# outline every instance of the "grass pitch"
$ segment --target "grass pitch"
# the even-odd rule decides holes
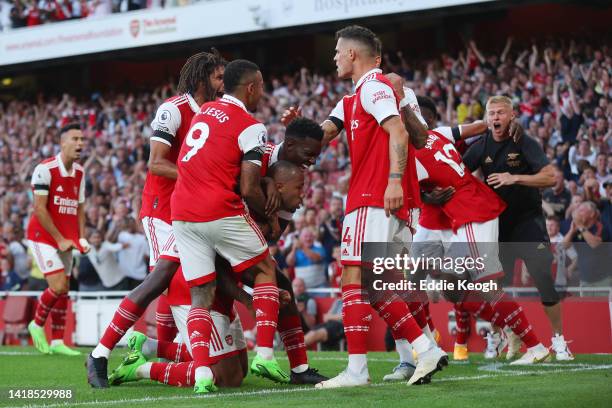
[[[452,363],[442,372],[437,374],[430,385],[409,387],[404,383],[382,383],[382,376],[391,371],[397,362],[395,353],[369,353],[369,366],[372,386],[334,390],[318,390],[305,386],[280,385],[249,375],[240,389],[224,389],[217,393],[197,398],[190,388],[176,388],[148,381],[126,384],[106,390],[92,390],[86,382],[86,373],[83,363],[87,349],[83,349],[83,357],[42,356],[32,348],[0,347],[0,407],[46,406],[113,407],[137,408],[144,407],[200,407],[204,406],[225,407],[337,407],[396,407],[400,406],[421,407],[583,407],[612,407],[612,355],[578,355],[574,361],[563,363],[547,363],[530,367],[512,367],[503,362],[484,361],[481,355],[472,354],[469,363]],[[334,376],[346,366],[346,354],[335,352],[309,353],[311,365],[325,375]],[[71,389],[74,396],[71,400],[49,399],[9,399],[9,389]],[[119,349],[114,352],[109,365],[109,371],[118,365],[124,350]],[[287,360],[282,352],[276,355],[282,366],[288,370]]]

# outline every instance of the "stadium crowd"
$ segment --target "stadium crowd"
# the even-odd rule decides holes
[[[612,239],[612,90],[610,86],[612,71],[612,51],[607,47],[578,42],[543,42],[527,47],[515,45],[510,37],[502,51],[481,51],[474,41],[456,55],[444,54],[433,60],[412,60],[400,52],[385,54],[383,60],[385,70],[400,73],[417,95],[428,95],[436,101],[441,124],[461,124],[482,118],[487,97],[506,93],[515,103],[518,119],[528,135],[538,140],[550,160],[557,165],[557,185],[544,192],[543,208],[548,217],[548,228],[554,244],[570,233],[570,241],[577,242],[576,227],[594,228],[604,243]],[[83,163],[85,168],[87,204],[86,212],[87,236],[94,249],[79,259],[77,278],[80,290],[129,289],[145,278],[148,252],[138,215],[149,152],[150,123],[159,104],[174,93],[174,84],[166,84],[153,92],[95,95],[87,100],[64,94],[61,99],[40,97],[37,101],[13,101],[0,105],[0,289],[40,289],[45,281],[24,244],[24,231],[31,208],[32,194],[29,185],[33,168],[42,159],[58,153],[57,129],[74,119],[82,124],[86,140]],[[339,286],[339,246],[344,204],[350,176],[350,163],[346,144],[341,139],[329,145],[320,156],[314,170],[309,173],[307,199],[277,246],[270,247],[279,264],[290,277],[300,278],[307,289]],[[301,106],[305,116],[322,122],[340,97],[351,92],[351,84],[339,80],[332,74],[325,75],[303,68],[298,72],[267,79],[267,92],[256,115],[268,128],[271,142],[282,142],[284,128],[278,120],[287,106]],[[590,276],[587,250],[562,250],[559,245],[556,258],[572,261],[557,267],[556,283],[561,286],[588,285],[601,280],[601,276]],[[528,274],[515,272],[515,285],[529,285]]]
[[[0,0],[0,32],[23,27],[29,27],[44,24],[84,18],[96,18],[108,15],[112,13],[119,13],[144,9],[154,9],[185,6],[202,0]]]

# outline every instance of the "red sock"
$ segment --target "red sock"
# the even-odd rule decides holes
[[[100,341],[101,344],[111,350],[112,350],[124,335],[129,328],[142,316],[145,310],[127,297],[123,299],[113,317],[112,321],[106,329]]]
[[[278,325],[278,330],[285,347],[289,362],[292,369],[301,365],[308,364],[308,360],[304,340],[304,334],[302,329],[300,317],[295,315],[290,315],[279,318]]]
[[[432,318],[431,317],[429,306],[429,302],[427,301],[423,303],[424,312],[426,319],[428,325],[431,332],[433,333],[435,329],[436,329]]]
[[[527,347],[532,347],[538,345],[539,341],[532,328],[521,306],[520,306],[514,301],[506,297],[501,301],[496,303],[493,308],[499,316],[495,319],[495,324],[500,327],[508,326],[514,333],[520,337]]]
[[[397,295],[393,294],[386,299],[387,300],[375,302],[373,306],[374,308],[392,330],[396,332],[397,338],[405,339],[411,343],[423,333],[417,322],[413,317],[407,304],[400,298]],[[424,320],[424,326],[426,323]]]
[[[271,283],[265,283],[263,284],[255,284],[253,295],[253,308],[257,311],[256,316],[256,328],[257,326],[256,342],[259,347],[273,347],[273,341],[277,326],[279,306],[279,294],[277,286]]]
[[[195,363],[193,362],[169,363],[152,363],[150,374],[150,378],[161,383],[180,387],[193,386],[195,382],[194,380],[195,372]]]
[[[209,355],[209,345],[212,329],[212,322],[209,310],[202,308],[192,307],[189,312],[187,318],[187,329],[191,346],[193,359],[196,368],[203,366],[209,366],[210,362]]]
[[[157,339],[162,341],[171,342],[174,340],[178,332],[170,307],[167,300],[167,295],[159,295],[156,312],[157,334]]]
[[[371,309],[369,303],[364,295],[360,284],[350,284],[342,286],[342,300],[343,306],[342,310],[343,322],[347,345],[348,354],[367,354],[367,339],[371,317]]]
[[[407,304],[410,311],[414,319],[417,323],[422,330],[427,324],[427,320],[424,309],[424,304],[420,302],[408,302]]]
[[[52,340],[62,340],[64,336],[64,332],[66,319],[67,308],[68,298],[67,294],[61,294],[57,299],[50,312],[52,321]]]
[[[54,292],[51,288],[47,288],[42,294],[38,301],[38,303],[35,314],[34,320],[37,325],[42,327],[45,325],[48,315],[56,302],[60,296]]]
[[[469,336],[471,324],[470,320],[470,316],[469,312],[465,308],[465,303],[456,303],[454,306],[455,311],[456,329],[456,338],[455,343],[457,344],[466,345]]]
[[[193,359],[185,343],[178,343],[159,340],[157,342],[157,357],[176,362],[185,362],[192,361]]]

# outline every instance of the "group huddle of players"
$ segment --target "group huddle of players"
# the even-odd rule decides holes
[[[145,378],[176,386],[193,386],[196,393],[213,392],[219,387],[238,387],[248,372],[281,383],[314,384],[318,389],[368,385],[367,338],[373,307],[393,332],[400,363],[384,380],[407,380],[408,384],[425,384],[448,363],[447,354],[439,347],[430,326],[426,296],[407,300],[392,292],[370,297],[362,281],[363,242],[398,242],[411,251],[429,256],[476,257],[486,249],[485,268],[468,272],[472,282],[492,282],[504,274],[496,250],[482,245],[498,241],[498,218],[507,204],[466,168],[455,144],[490,129],[491,137],[506,138],[521,133],[512,128],[512,102],[506,97],[492,97],[487,106],[487,122],[436,128],[437,114],[433,100],[415,95],[396,74],[383,75],[380,69],[381,43],[374,33],[364,27],[350,26],[338,31],[335,60],[339,78],[354,80],[355,92],[342,98],[322,125],[301,116],[300,108],[290,107],[281,118],[286,128],[283,144],[268,144],[266,127],[252,116],[264,92],[263,76],[257,65],[247,60],[224,61],[215,50],[192,55],[181,71],[177,95],[162,103],[152,124],[151,153],[140,215],[150,247],[150,274],[121,303],[98,345],[87,358],[88,382],[97,389]],[[351,175],[341,239],[343,322],[348,351],[348,368],[331,379],[309,366],[301,323],[289,279],[282,274],[268,251],[268,242],[277,241],[303,201],[305,173],[321,152],[344,129],[351,159]],[[55,272],[68,270],[70,248],[90,250],[81,224],[83,196],[75,186],[82,185],[83,171],[74,161],[79,158],[83,134],[75,127],[62,130],[62,153],[37,167],[32,184],[36,195],[50,211],[35,211],[28,237],[51,287],[42,295],[35,320],[29,326],[36,348],[51,353],[42,329],[48,314],[57,308],[57,299],[66,296],[65,278]],[[524,342],[528,350],[515,364],[533,364],[549,357],[548,349],[537,339],[521,308],[499,290],[483,294],[468,294],[452,299],[458,309],[487,319],[498,329],[494,352],[501,353],[507,343],[503,327],[514,333],[514,343]],[[128,338],[129,353],[109,377],[107,367],[111,351],[154,299],[158,298],[158,339],[134,331]],[[242,302],[255,316],[257,352],[249,368],[243,331],[233,301]],[[288,375],[279,366],[272,351],[275,332],[279,331],[292,369]],[[61,201],[77,208],[70,222],[57,223],[54,206]],[[73,183],[61,189],[73,194],[73,200],[50,199],[61,176]],[[508,183],[503,174],[491,174],[487,183],[495,188]],[[63,346],[54,352],[65,354],[75,351]],[[454,270],[436,272],[454,277]],[[243,290],[244,285],[253,289],[252,295]],[[170,362],[150,362],[158,357]]]

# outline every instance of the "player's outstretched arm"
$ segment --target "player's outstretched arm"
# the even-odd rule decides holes
[[[167,144],[155,141],[151,141],[151,150],[148,164],[149,170],[152,174],[172,179],[176,179],[178,175],[177,167],[176,164],[165,158],[172,147]]]
[[[390,167],[388,184],[384,196],[384,204],[385,212],[387,216],[402,207],[403,203],[403,196],[402,179],[406,170],[408,155],[408,134],[401,120],[398,116],[393,116],[386,119],[382,122],[383,129],[390,135],[389,142],[389,149]]]
[[[43,227],[53,238],[57,243],[60,251],[65,251],[75,246],[73,242],[63,237],[59,230],[55,225],[47,208],[48,195],[44,195],[34,194],[34,212],[37,218]]]
[[[329,119],[324,121],[321,125],[324,133],[321,145],[323,149],[334,139],[338,136],[341,130]]]

